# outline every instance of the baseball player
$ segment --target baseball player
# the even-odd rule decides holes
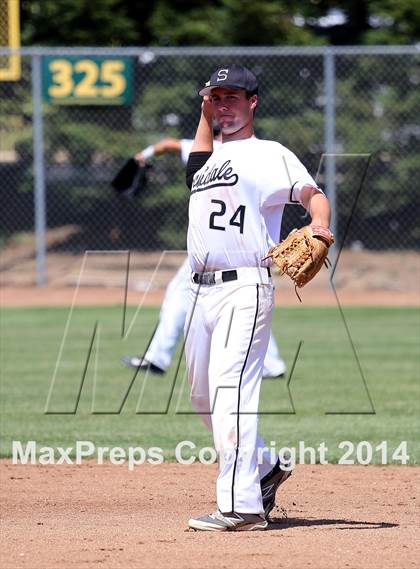
[[[158,325],[151,342],[144,356],[124,356],[120,359],[126,365],[133,368],[140,368],[156,374],[163,374],[169,368],[178,340],[182,333],[184,327],[187,311],[186,301],[191,287],[191,271],[189,262],[187,258],[168,285],[160,312]],[[160,155],[170,152],[178,152],[183,163],[186,164],[194,142],[192,139],[184,139],[166,138],[146,148],[135,155],[135,159],[143,166],[156,155]],[[281,357],[274,336],[270,334],[269,348],[266,355],[263,376],[269,378],[274,378],[284,376],[287,367]],[[221,134],[219,128],[213,126],[214,150],[221,145]]]
[[[259,393],[264,360],[269,340],[274,297],[268,260],[262,261],[270,247],[279,240],[282,214],[285,204],[300,202],[312,215],[312,223],[329,231],[330,211],[328,200],[296,156],[278,142],[256,139],[253,128],[253,116],[258,103],[258,84],[254,73],[239,65],[229,64],[218,68],[199,92],[203,99],[201,116],[187,167],[187,183],[191,190],[189,207],[188,254],[192,272],[189,313],[185,324],[186,352],[192,404],[212,433],[219,460],[219,473],[216,486],[218,510],[214,513],[190,519],[188,527],[198,530],[220,531],[233,530],[263,530],[268,526],[267,517],[274,505],[276,489],[290,474],[278,460],[274,466],[257,430]],[[222,131],[222,147],[213,150],[211,126],[214,117]]]

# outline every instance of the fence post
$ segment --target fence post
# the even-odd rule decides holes
[[[35,54],[32,57],[32,87],[33,109],[32,121],[33,135],[34,186],[35,237],[36,247],[36,283],[39,288],[47,283],[46,261],[46,210],[45,187],[44,148],[42,105],[42,82],[41,55]]]
[[[337,211],[336,188],[335,126],[335,55],[332,49],[327,48],[324,54],[325,101],[325,126],[324,135],[325,139],[326,177],[326,181],[325,185],[328,198],[330,203],[332,216],[331,223],[331,230],[338,240],[337,228],[338,229]],[[331,252],[331,258],[336,258],[336,244]]]

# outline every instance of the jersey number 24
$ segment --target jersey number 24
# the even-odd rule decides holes
[[[223,201],[214,199],[210,202],[216,204],[220,207],[219,211],[215,211],[210,214],[209,225],[210,229],[225,231],[226,228],[224,226],[215,224],[215,218],[224,216],[226,212],[226,203]],[[229,221],[229,225],[235,226],[239,227],[240,233],[243,234],[245,214],[246,206],[240,205],[236,210],[232,216]]]

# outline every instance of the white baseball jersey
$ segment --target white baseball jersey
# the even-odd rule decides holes
[[[266,511],[259,481],[272,469],[271,458],[262,438],[258,434],[258,408],[261,378],[269,340],[274,299],[274,291],[269,272],[260,270],[261,261],[271,245],[279,241],[282,215],[286,203],[301,203],[301,190],[306,185],[317,186],[306,169],[292,152],[278,143],[251,138],[225,143],[209,157],[206,163],[194,176],[191,190],[189,210],[188,253],[191,269],[197,273],[219,271],[217,278],[224,276],[222,272],[227,269],[233,278],[201,282],[193,279],[185,331],[185,351],[188,367],[191,403],[193,407],[213,433],[214,444],[219,456],[219,474],[217,482],[217,504],[221,512],[255,513],[260,514]]]
[[[188,249],[191,268],[196,272],[223,270],[238,267],[255,267],[261,265],[260,261],[267,253],[270,246],[279,241],[282,215],[286,203],[301,203],[301,189],[308,184],[316,187],[316,183],[294,153],[277,142],[252,138],[228,142],[216,149],[203,167],[194,175],[189,206]]]
[[[189,155],[191,152],[194,143],[194,139],[181,139],[181,159],[184,164],[187,164]],[[218,149],[221,145],[222,144],[219,140],[214,140],[213,143],[213,147],[214,151]]]

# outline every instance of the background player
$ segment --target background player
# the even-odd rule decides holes
[[[122,356],[122,362],[129,367],[147,370],[157,374],[163,374],[170,366],[175,349],[184,327],[187,311],[187,300],[191,286],[191,269],[187,258],[168,284],[160,312],[158,325],[146,353],[139,356]],[[150,146],[135,155],[135,159],[143,166],[154,157],[171,152],[178,152],[183,163],[186,164],[193,145],[194,139],[187,139],[165,138]],[[276,341],[271,333],[264,365],[264,377],[274,378],[283,376],[286,370],[285,362],[280,356]],[[218,149],[221,144],[221,135],[219,127],[213,126],[214,149]]]
[[[219,475],[217,481],[217,512],[189,520],[189,527],[198,530],[218,531],[235,530],[261,530],[267,527],[266,517],[274,505],[275,493],[278,487],[287,477],[277,461],[273,468],[268,451],[258,433],[258,401],[265,354],[268,347],[274,298],[269,267],[263,259],[272,245],[279,240],[282,214],[286,203],[298,201],[311,213],[313,225],[321,226],[328,232],[330,213],[328,201],[306,169],[292,152],[277,142],[257,139],[254,134],[253,117],[258,101],[258,84],[254,73],[239,65],[225,65],[216,70],[199,94],[204,97],[201,117],[187,167],[187,182],[191,190],[189,207],[188,254],[193,274],[190,309],[185,328],[187,361],[192,405],[213,433],[214,444],[219,456]],[[214,117],[222,131],[222,146],[213,152],[211,125]]]

